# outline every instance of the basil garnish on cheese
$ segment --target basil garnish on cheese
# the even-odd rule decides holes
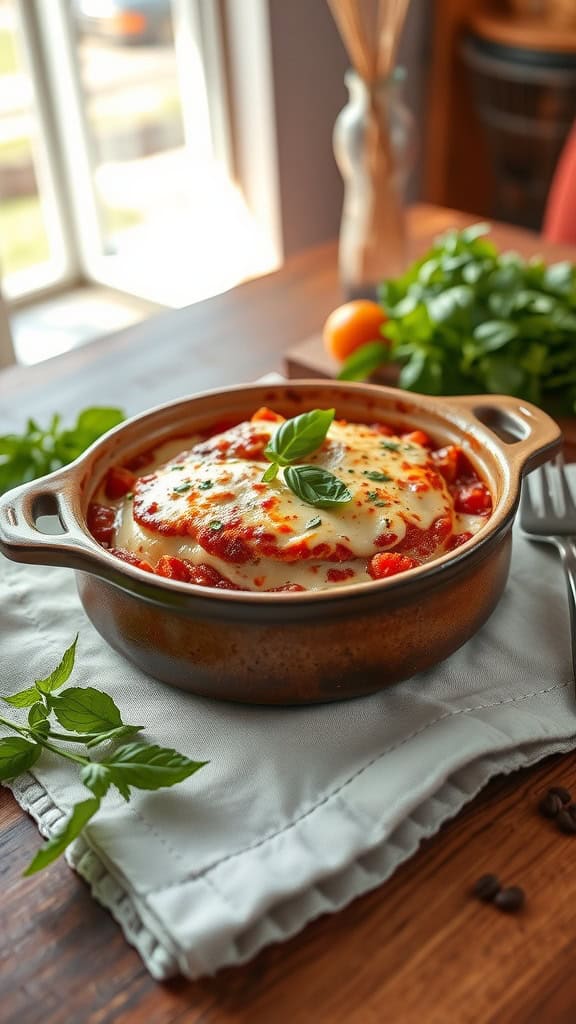
[[[263,475],[262,481],[269,483],[275,479],[281,467],[284,468],[284,481],[293,493],[307,503],[315,507],[329,507],[347,503],[352,500],[352,495],[344,483],[328,471],[316,466],[306,465],[293,466],[293,463],[309,455],[320,447],[325,439],[335,415],[335,408],[326,410],[316,409],[284,421],[275,432],[265,450],[264,454],[271,464]]]

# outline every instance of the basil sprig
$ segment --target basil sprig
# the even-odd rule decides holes
[[[15,708],[28,709],[27,724],[0,716],[0,724],[16,732],[17,736],[0,739],[0,782],[12,779],[29,770],[46,750],[78,765],[80,769],[80,779],[90,793],[88,798],[76,804],[63,826],[41,848],[23,873],[30,876],[53,862],[80,833],[99,808],[105,794],[113,785],[128,802],[131,788],[154,790],[175,785],[193,774],[208,762],[193,761],[173,749],[133,741],[119,745],[118,740],[132,737],[144,727],[124,723],[119,709],[109,695],[92,687],[64,687],[74,666],[76,641],[65,652],[57,668],[45,679],[36,681],[33,686],[12,695],[1,697],[3,701]],[[81,744],[88,750],[106,743],[113,743],[115,747],[97,760],[65,749],[61,743]]]
[[[275,479],[280,467],[284,467],[310,454],[320,447],[326,436],[335,414],[335,409],[322,410],[316,409],[285,421],[279,426],[270,440],[264,452],[271,465],[262,478],[264,482],[270,482]]]
[[[53,471],[71,462],[99,437],[125,419],[121,409],[106,407],[90,407],[80,412],[74,425],[66,430],[61,425],[61,417],[57,414],[53,415],[48,427],[42,427],[33,419],[28,419],[25,431],[20,434],[9,434],[0,436],[0,493]]]
[[[293,466],[292,464],[310,454],[320,447],[326,436],[335,414],[335,408],[326,410],[316,409],[285,421],[278,427],[263,453],[271,464],[262,476],[262,482],[272,482],[276,477],[280,468],[284,467],[284,481],[293,493],[312,506],[326,508],[351,501],[353,497],[345,484],[328,471],[316,466],[308,465]]]

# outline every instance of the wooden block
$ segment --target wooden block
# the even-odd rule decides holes
[[[321,335],[314,335],[287,351],[284,357],[285,372],[290,379],[305,378],[325,378],[334,379],[337,375],[341,365],[327,352],[323,344]],[[397,382],[398,369],[392,365],[384,367],[373,375],[371,379],[374,382],[394,386]]]
[[[284,358],[284,364],[286,373],[289,378],[336,378],[340,366],[335,359],[329,355],[324,347],[321,335],[317,334],[307,339],[287,351]]]

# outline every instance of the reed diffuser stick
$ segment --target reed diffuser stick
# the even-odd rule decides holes
[[[346,293],[370,291],[377,287],[387,255],[391,273],[399,273],[402,269],[404,246],[404,217],[398,187],[396,156],[391,137],[391,97],[394,87],[391,77],[394,69],[398,45],[410,0],[327,0],[358,80],[354,88],[359,101],[356,111],[363,110],[362,123],[349,138],[352,152],[346,157],[343,141],[352,115],[337,126],[339,164],[345,176],[345,198],[340,239],[341,273]],[[354,164],[357,172],[354,181],[351,169]]]
[[[408,8],[409,0],[327,0],[353,67],[363,80],[369,84],[390,73],[394,65],[398,44]]]

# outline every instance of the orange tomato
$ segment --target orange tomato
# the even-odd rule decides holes
[[[383,309],[377,302],[366,299],[359,299],[347,302],[336,309],[328,316],[323,329],[323,340],[326,350],[336,359],[342,363],[355,349],[368,342],[375,341],[386,341],[381,337],[380,328],[388,320]]]

